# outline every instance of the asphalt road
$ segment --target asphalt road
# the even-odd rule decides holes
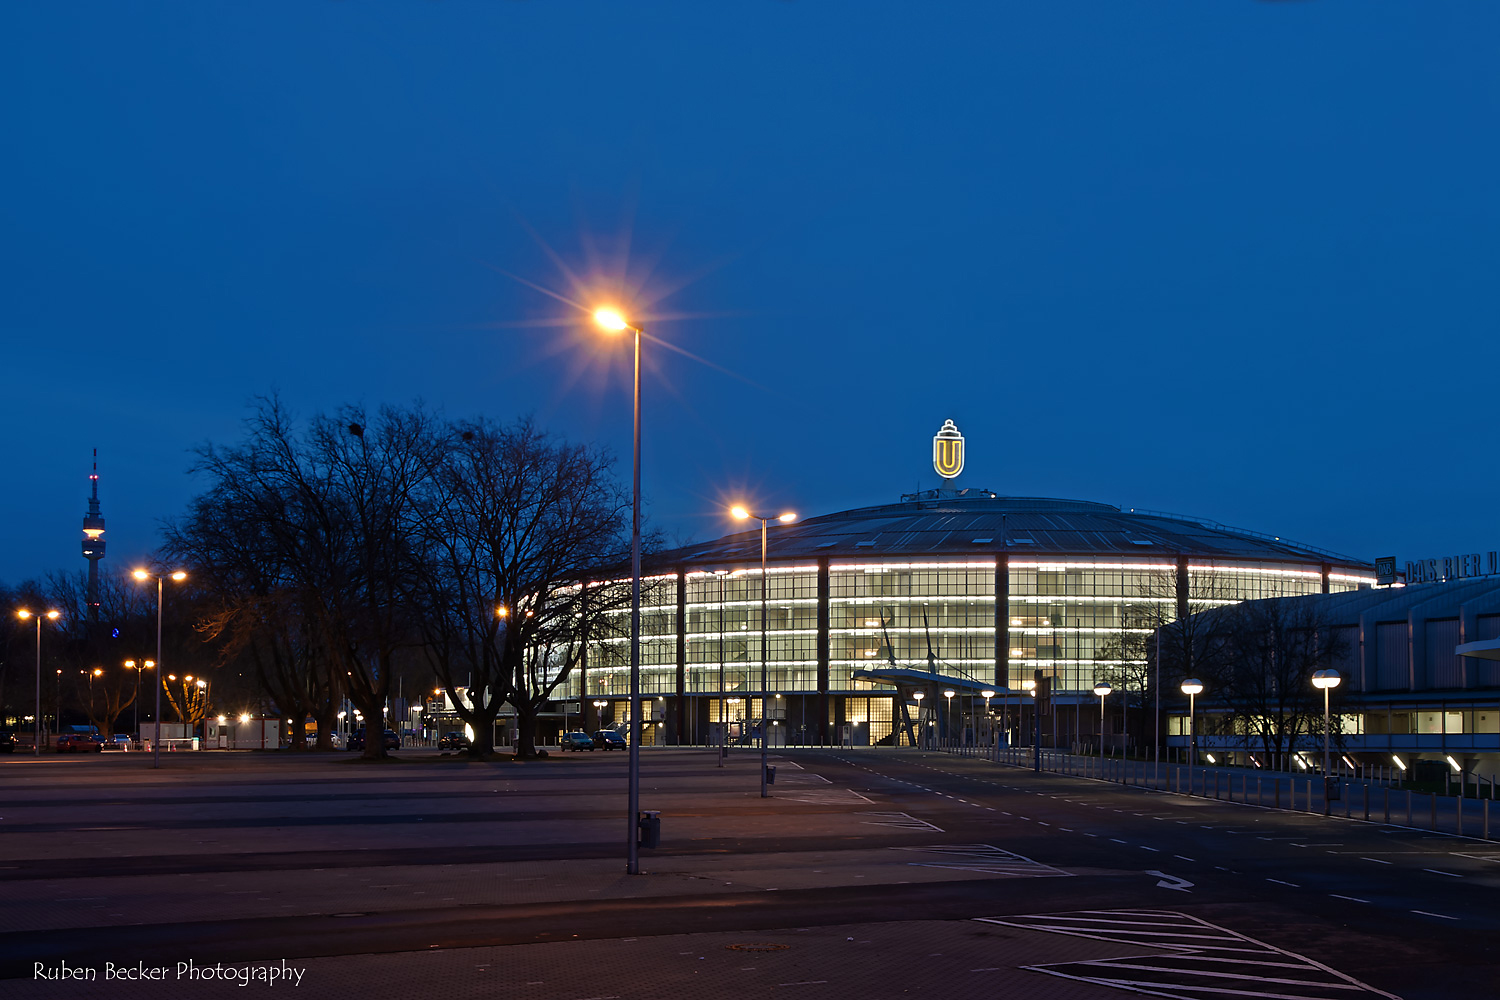
[[[787,751],[771,799],[758,798],[754,755],[736,755],[723,770],[701,751],[644,753],[643,807],[663,810],[664,846],[642,854],[645,875],[623,875],[623,755],[574,755],[540,765],[474,764],[410,752],[400,765],[363,768],[347,757],[293,760],[277,755],[184,755],[159,772],[142,771],[136,758],[25,761],[0,764],[0,997],[199,997],[243,986],[194,976],[197,966],[255,967],[281,961],[303,969],[302,996],[508,996],[524,997],[781,996],[1105,997],[1144,992],[1168,996],[1463,998],[1500,996],[1494,947],[1500,852],[1480,842],[1169,794],[934,753],[871,751]],[[58,967],[103,970],[106,963],[173,970],[163,982],[46,979]]]

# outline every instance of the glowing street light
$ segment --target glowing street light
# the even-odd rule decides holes
[[[162,670],[158,669],[158,682],[156,686],[153,747],[153,768],[159,768],[160,727],[161,709],[161,693],[164,685],[160,680]],[[155,574],[157,585],[157,604],[158,616],[156,665],[163,663],[162,655],[163,587],[164,575]],[[132,575],[138,581],[148,581],[154,575],[144,569],[135,569]],[[179,570],[166,575],[172,580],[180,583],[187,578],[186,572]]]
[[[767,552],[768,542],[768,522],[773,519],[788,524],[796,519],[795,513],[789,512],[774,516],[754,514],[742,505],[735,505],[730,510],[731,516],[737,520],[755,519],[761,521],[761,602],[762,606],[761,651],[761,703],[762,707],[761,734],[761,798],[767,797],[767,739],[768,735],[766,701],[768,689],[768,645],[767,630],[768,608]]]
[[[947,718],[948,740],[950,746],[956,745],[956,741],[954,735],[954,725],[952,705],[952,700],[956,694],[956,691],[952,689],[947,689],[942,692],[947,706]]]
[[[1190,745],[1189,766],[1196,766],[1197,758],[1197,746],[1195,720],[1195,697],[1205,689],[1201,681],[1195,678],[1190,678],[1183,681],[1180,686],[1181,691],[1189,696],[1190,700],[1189,734],[1190,738]]]
[[[609,332],[622,333],[630,329],[634,334],[632,514],[631,569],[632,574],[630,720],[628,784],[628,804],[627,874],[639,874],[638,850],[641,825],[639,806],[639,748],[641,736],[640,661],[641,520],[641,350],[644,329],[630,323],[618,308],[604,306],[596,309],[592,317],[596,325]]]
[[[1325,706],[1324,720],[1325,738],[1323,769],[1325,782],[1329,773],[1330,759],[1330,712],[1329,699],[1331,690],[1341,684],[1341,677],[1337,670],[1331,669],[1323,669],[1315,672],[1312,676],[1312,682],[1313,686],[1323,691]]]
[[[59,618],[61,613],[55,609],[44,612],[33,612],[28,609],[19,609],[16,613],[18,618],[23,621],[35,619],[36,633],[36,708],[34,720],[34,754],[40,757],[41,733],[41,625],[43,618],[54,622]]]
[[[1105,700],[1113,689],[1111,683],[1101,681],[1096,683],[1093,689],[1094,694],[1100,698],[1100,744],[1101,758],[1105,752],[1104,736],[1105,732]]]

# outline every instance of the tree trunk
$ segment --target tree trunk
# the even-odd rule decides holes
[[[330,705],[324,714],[315,718],[318,724],[317,740],[315,749],[321,751],[332,751],[337,749],[333,741],[333,732],[337,726],[337,707]]]
[[[362,760],[378,760],[388,757],[384,747],[383,735],[385,727],[384,714],[384,699],[383,694],[368,702],[351,695],[351,699],[363,715],[364,745],[362,752]]]
[[[523,703],[516,706],[516,734],[514,740],[516,751],[516,756],[525,759],[537,757],[536,738],[537,719],[535,710],[531,705]]]

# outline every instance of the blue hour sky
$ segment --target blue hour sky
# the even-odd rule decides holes
[[[19,3],[0,5],[0,266],[5,489],[0,490],[0,582],[85,567],[78,550],[91,450],[98,447],[110,569],[123,571],[200,486],[187,473],[194,444],[235,441],[251,400],[276,391],[296,411],[422,400],[450,415],[532,416],[564,437],[607,444],[629,474],[628,355],[581,324],[579,306],[617,296],[678,352],[647,343],[645,482],[651,519],[677,541],[718,536],[729,500],[812,514],[877,503],[935,484],[929,439],[951,417],[969,441],[964,485],[1192,513],[1358,555],[1413,557],[1500,547],[1494,438],[1500,155],[1499,5],[1492,2],[1175,0],[594,2],[558,0]]]

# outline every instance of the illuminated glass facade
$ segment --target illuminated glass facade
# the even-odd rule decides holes
[[[1020,512],[1002,529],[976,538],[970,525],[939,541],[960,552],[927,551],[919,558],[879,552],[884,535],[859,525],[850,532],[847,514],[771,530],[768,554],[765,689],[761,685],[761,577],[758,540],[735,535],[718,547],[667,554],[642,592],[642,694],[659,702],[665,741],[702,742],[718,718],[758,720],[760,694],[768,695],[768,718],[786,728],[788,742],[837,743],[836,726],[867,725],[869,742],[881,742],[898,729],[897,685],[855,676],[857,672],[889,667],[926,670],[1000,691],[1015,690],[1039,668],[1052,680],[1052,692],[1087,692],[1109,668],[1144,659],[1140,640],[1154,624],[1187,613],[1248,599],[1353,590],[1373,584],[1373,572],[1354,561],[1331,562],[1319,553],[1275,552],[1276,558],[1224,558],[1222,554],[1044,553],[1034,512]],[[615,701],[629,695],[629,629],[590,646],[586,669],[570,677],[569,699]],[[892,542],[924,536],[923,526],[937,515],[995,513],[947,503],[936,511],[916,504]],[[1053,500],[1076,522],[1101,510],[1122,521],[1116,507]],[[1143,530],[1127,523],[1122,544],[1142,549]],[[876,549],[868,555],[838,553],[838,549]],[[819,528],[841,529],[833,542]],[[997,621],[997,593],[1006,606]],[[997,497],[984,507],[1006,509]]]

